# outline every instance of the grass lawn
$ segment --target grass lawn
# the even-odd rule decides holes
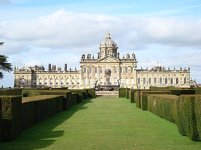
[[[128,99],[111,97],[98,97],[98,98],[83,102],[80,104],[75,106],[68,111],[62,112],[55,116],[39,124],[35,125],[22,133],[19,138],[12,142],[0,143],[0,150],[31,150],[35,149],[58,150],[89,150],[93,149],[110,150],[201,150],[201,142],[194,142],[186,137],[180,135],[177,130],[177,126],[146,111],[143,111],[135,107],[135,104],[131,104]]]

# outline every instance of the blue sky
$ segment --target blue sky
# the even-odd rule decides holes
[[[75,67],[79,68],[79,61],[82,54],[92,53],[96,56],[99,44],[104,37],[105,31],[110,30],[113,40],[117,42],[121,56],[126,53],[136,53],[138,61],[138,69],[142,66],[151,68],[155,65],[157,61],[162,65],[166,67],[191,67],[192,78],[201,83],[201,66],[199,62],[201,53],[201,1],[197,0],[168,0],[164,1],[154,0],[142,0],[138,1],[132,0],[117,1],[112,0],[108,1],[104,0],[100,1],[82,0],[5,0],[0,0],[0,41],[5,41],[5,45],[0,47],[0,53],[8,56],[11,63],[15,66],[41,64],[47,67],[48,63],[55,64],[62,67],[64,63],[68,63],[69,67]],[[0,81],[0,86],[13,86],[13,73],[5,73],[4,79]]]

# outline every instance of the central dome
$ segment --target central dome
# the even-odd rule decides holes
[[[100,43],[100,47],[114,48],[117,48],[117,44],[112,40],[109,32],[107,32],[105,36],[105,39]]]

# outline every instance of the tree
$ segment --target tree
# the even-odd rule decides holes
[[[8,71],[8,72],[12,71],[12,67],[11,63],[8,63],[7,60],[8,57],[4,56],[6,55],[1,55],[0,53],[0,79],[3,78],[3,74],[2,71]],[[3,42],[0,42],[0,45],[3,45]]]

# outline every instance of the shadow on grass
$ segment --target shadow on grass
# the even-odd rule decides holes
[[[73,114],[80,110],[88,109],[87,108],[85,105],[85,104],[90,103],[92,103],[91,99],[87,99],[78,104],[74,105],[68,110],[61,112],[50,118],[49,119],[42,122],[34,125],[28,129],[22,132],[20,136],[15,140],[10,142],[4,142],[0,143],[0,150],[31,150],[45,148],[49,146],[55,142],[56,140],[56,138],[62,137],[64,134],[64,130],[58,130],[56,131],[53,129],[68,119],[73,116]]]

